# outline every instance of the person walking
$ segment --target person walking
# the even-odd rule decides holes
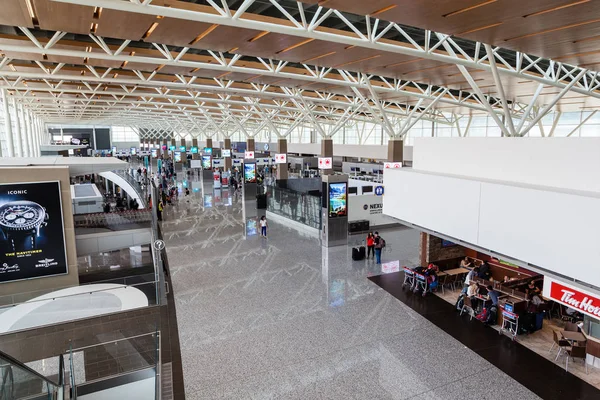
[[[260,220],[261,234],[261,236],[266,238],[267,236],[267,230],[268,224],[265,216],[262,216]]]
[[[367,259],[372,255],[373,259],[375,256],[375,251],[374,253],[375,245],[374,236],[372,232],[369,232],[367,238],[366,237],[367,255]]]
[[[385,240],[380,236],[378,232],[374,233],[375,254],[376,264],[381,264],[381,255],[382,251],[385,246]]]
[[[158,221],[162,221],[163,204],[162,200],[160,201],[159,201],[157,209],[157,215]]]

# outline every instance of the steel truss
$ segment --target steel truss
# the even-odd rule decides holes
[[[503,67],[497,70],[503,75],[534,81],[544,85],[564,88],[583,71],[583,74],[569,90],[582,94],[600,98],[600,78],[597,72],[572,65],[513,51],[515,62],[511,63],[499,54],[500,47],[494,48],[491,54],[483,51],[485,44],[473,41],[475,49],[474,54],[460,46],[451,36],[423,29],[419,37],[412,35],[396,23],[381,20],[368,15],[358,17],[363,18],[368,31],[362,32],[343,15],[340,11],[319,6],[312,20],[306,20],[303,3],[297,1],[297,19],[279,5],[276,0],[269,0],[282,13],[279,21],[272,18],[267,22],[250,16],[244,17],[246,10],[257,0],[245,0],[238,10],[230,10],[226,7],[222,8],[210,0],[211,7],[204,7],[205,11],[195,11],[155,5],[149,0],[140,3],[115,0],[52,0],[58,2],[91,6],[142,14],[173,18],[283,34],[309,39],[314,39],[417,57],[492,72],[491,59]],[[318,29],[324,22],[333,18],[343,23],[353,32]],[[406,41],[390,41],[383,37],[390,31],[400,34]],[[439,47],[448,45],[455,50],[455,54],[448,54],[441,51]],[[422,46],[418,43],[422,37],[429,38]]]

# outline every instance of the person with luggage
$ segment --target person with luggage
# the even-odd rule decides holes
[[[374,235],[375,254],[376,264],[381,264],[381,255],[382,251],[386,244],[384,239],[380,236],[378,232],[375,232]]]
[[[375,255],[374,248],[375,244],[374,240],[374,236],[372,232],[369,232],[367,238],[366,237],[367,255],[367,260],[371,255],[374,259]]]

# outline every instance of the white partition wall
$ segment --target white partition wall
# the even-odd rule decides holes
[[[384,171],[384,183],[387,191],[384,200],[384,214],[435,232],[461,240],[483,249],[508,256],[553,272],[559,275],[577,279],[600,288],[600,194],[561,190],[552,190],[538,186],[487,181],[419,172],[408,169]]]

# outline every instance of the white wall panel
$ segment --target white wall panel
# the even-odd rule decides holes
[[[466,138],[415,138],[413,153],[413,168],[417,170],[485,179],[489,179],[569,189],[600,192],[600,137],[582,138]]]
[[[398,169],[394,170],[384,170],[384,185],[385,189],[384,202],[384,214],[472,243],[476,243],[478,234],[478,214],[480,186],[479,182],[415,172],[407,169]]]
[[[571,194],[505,185],[482,183],[480,209],[479,246],[519,259],[579,280],[600,286],[600,268],[598,264],[600,255],[600,198],[579,196]]]

